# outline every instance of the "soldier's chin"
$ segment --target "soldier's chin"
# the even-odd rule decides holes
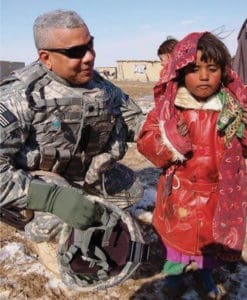
[[[93,73],[88,74],[90,73],[86,74],[86,76],[84,73],[84,75],[77,78],[76,77],[76,81],[75,79],[72,84],[75,86],[80,86],[85,84],[92,80],[93,76]]]

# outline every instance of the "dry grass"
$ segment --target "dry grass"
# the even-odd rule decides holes
[[[115,85],[119,86],[124,92],[134,99],[137,99],[144,96],[153,94],[153,88],[155,84],[154,82],[149,82],[131,81],[112,81]]]

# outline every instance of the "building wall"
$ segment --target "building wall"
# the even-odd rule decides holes
[[[100,74],[102,76],[107,79],[117,79],[117,68],[115,67],[97,67],[96,69]]]
[[[104,77],[110,80],[113,79],[121,80],[140,81],[146,82],[147,81],[155,82],[158,81],[161,68],[161,65],[159,61],[141,60],[117,60],[117,67],[97,67],[96,70]],[[25,63],[21,62],[0,61],[0,79],[6,77],[14,70],[19,69],[25,66]]]
[[[160,73],[162,67],[160,63],[160,61],[140,60],[118,60],[117,63],[117,79],[120,80],[125,80],[142,81],[147,82],[145,81],[150,81],[154,82],[158,81]]]
[[[0,61],[0,78],[1,80],[5,77],[9,76],[12,71],[18,69],[19,69],[25,66],[25,63],[23,62],[18,62],[4,61]]]

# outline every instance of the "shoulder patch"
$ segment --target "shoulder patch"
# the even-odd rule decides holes
[[[15,115],[6,107],[1,103],[0,104],[0,126],[4,128],[11,124],[11,123],[15,123],[13,122],[17,121],[17,119]]]

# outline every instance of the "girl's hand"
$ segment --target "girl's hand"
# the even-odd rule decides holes
[[[187,126],[184,120],[183,119],[179,119],[181,120],[178,120],[177,125],[178,133],[179,131],[180,135],[185,136],[188,132],[189,131]]]
[[[242,120],[246,127],[247,125],[247,104],[246,104],[242,107],[243,111],[243,115]]]

